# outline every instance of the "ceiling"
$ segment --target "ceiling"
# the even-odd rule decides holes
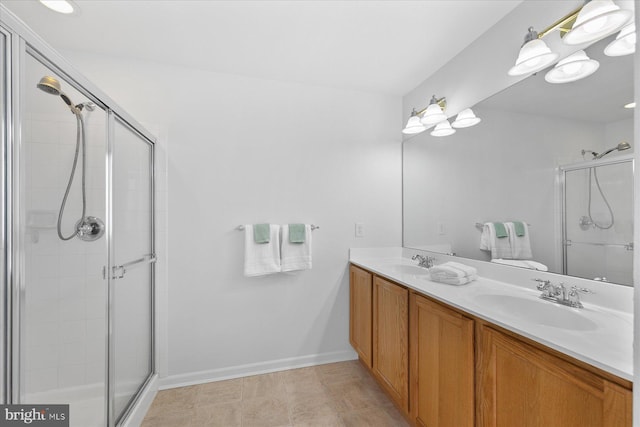
[[[372,0],[366,1],[292,0],[288,1],[140,0],[73,0],[80,8],[80,13],[69,16],[55,13],[45,8],[36,0],[2,0],[2,4],[6,6],[56,49],[80,51],[138,59],[244,76],[398,95],[405,95],[446,63],[519,4],[523,0],[441,0],[415,1]]]

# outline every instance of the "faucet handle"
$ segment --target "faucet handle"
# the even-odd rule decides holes
[[[587,288],[583,288],[575,286],[572,286],[571,289],[572,292],[579,292],[587,294],[595,294],[595,292]]]
[[[586,293],[595,293],[587,288],[580,288],[576,286],[572,286],[569,292],[568,296],[569,306],[577,308],[584,308],[580,300],[579,292]]]

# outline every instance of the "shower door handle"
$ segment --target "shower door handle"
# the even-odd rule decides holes
[[[120,265],[112,266],[111,279],[123,279],[128,269],[134,268],[140,266],[144,264],[148,264],[155,263],[157,259],[155,254],[149,254],[137,259]],[[104,270],[106,273],[106,268]]]

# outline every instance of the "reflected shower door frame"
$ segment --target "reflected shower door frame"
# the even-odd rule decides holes
[[[562,267],[562,274],[568,275],[569,265],[568,250],[572,243],[568,230],[568,220],[567,216],[569,208],[567,204],[567,174],[571,172],[594,170],[597,168],[622,164],[626,163],[630,163],[632,178],[635,174],[635,165],[634,154],[629,155],[620,155],[610,158],[604,158],[566,165],[559,166],[557,169],[557,182],[559,206],[559,215],[557,215],[557,230],[560,230],[561,239],[559,239],[557,248]],[[615,244],[611,244],[615,246],[630,246],[625,249],[633,251],[633,232],[629,240],[630,245]],[[631,180],[631,205],[633,208],[633,199],[635,196],[635,189],[633,179]],[[618,283],[614,281],[611,283],[633,286],[633,282],[629,283]],[[609,244],[599,244],[597,245],[606,248]],[[631,277],[633,274],[633,263],[631,266]],[[592,277],[584,277],[588,279],[595,279]],[[634,228],[638,225],[633,224]],[[592,185],[590,180],[589,185]]]

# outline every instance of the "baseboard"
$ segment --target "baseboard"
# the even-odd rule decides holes
[[[160,379],[159,384],[159,389],[163,390],[173,388],[231,379],[292,369],[357,359],[358,357],[354,350],[325,353],[276,360],[251,364],[241,365],[218,369],[175,375],[171,375],[165,378]]]

